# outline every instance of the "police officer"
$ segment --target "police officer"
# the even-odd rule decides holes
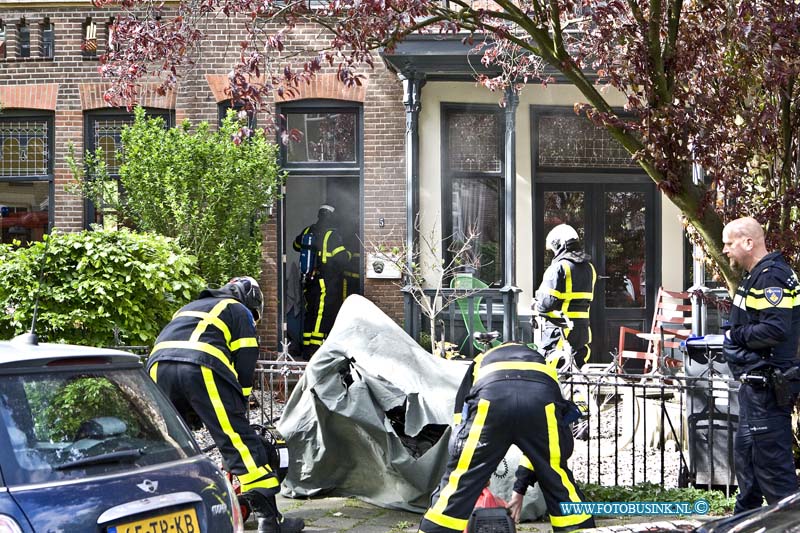
[[[227,470],[238,477],[242,488],[242,502],[257,516],[261,533],[296,533],[304,528],[304,520],[282,517],[277,508],[275,496],[279,489],[279,481],[269,465],[268,451],[261,439],[250,426],[246,413],[247,399],[253,386],[258,350],[255,325],[263,312],[263,295],[257,283],[252,277],[236,277],[219,289],[207,289],[201,292],[198,299],[181,308],[159,334],[147,364],[149,375],[167,395],[190,426],[199,430],[199,421],[205,425],[223,457]]]
[[[741,382],[739,393],[739,424],[734,444],[736,474],[739,490],[734,513],[741,513],[761,506],[763,497],[771,504],[798,490],[792,451],[791,411],[794,397],[782,402],[775,395],[774,378],[776,372],[782,373],[797,364],[796,353],[800,331],[800,299],[797,276],[779,252],[768,253],[762,227],[754,218],[746,217],[731,222],[722,229],[723,251],[732,265],[746,272],[736,292],[730,314],[730,326],[725,333],[723,349],[733,376]]]
[[[440,485],[432,497],[432,504],[421,521],[418,531],[426,533],[453,533],[463,531],[479,495],[512,444],[518,445],[535,470],[546,502],[553,530],[559,532],[595,526],[591,514],[563,514],[558,502],[582,502],[582,495],[567,464],[573,450],[573,440],[569,426],[570,418],[577,416],[577,407],[562,397],[555,369],[548,365],[541,354],[522,344],[507,343],[491,349],[475,359],[464,378],[456,398],[455,426],[450,442],[450,456]]]
[[[302,358],[308,360],[328,336],[343,301],[343,288],[344,272],[351,259],[351,255],[344,245],[340,233],[333,225],[334,206],[325,204],[320,207],[316,223],[307,227],[296,237],[293,246],[296,251],[301,252],[303,236],[310,232],[314,234],[314,252],[316,256],[313,270],[303,276],[303,289],[305,302]]]
[[[547,317],[547,323],[543,326],[542,349],[546,355],[557,348],[561,340],[560,330],[565,328],[563,321],[559,319],[558,314],[562,313],[573,321],[573,329],[567,329],[563,332],[571,347],[574,360],[580,369],[590,358],[591,329],[589,322],[589,315],[596,279],[596,272],[589,255],[581,251],[578,234],[571,225],[561,224],[554,227],[546,236],[546,247],[555,254],[551,263],[544,274],[543,279],[536,293],[532,307],[535,312]]]

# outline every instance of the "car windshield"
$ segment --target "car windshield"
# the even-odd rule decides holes
[[[180,459],[200,453],[196,445],[167,400],[156,390],[155,385],[142,370],[138,368],[96,371],[89,371],[81,369],[60,368],[55,371],[0,375],[0,415],[5,429],[0,429],[0,468],[3,480],[7,485],[38,483],[80,478],[90,475],[101,475]]]

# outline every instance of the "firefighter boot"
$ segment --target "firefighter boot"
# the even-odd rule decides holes
[[[258,533],[300,533],[306,525],[302,519],[283,517],[278,511],[274,495],[261,493],[257,489],[243,493],[240,497],[241,500],[245,500],[256,517],[258,521]]]

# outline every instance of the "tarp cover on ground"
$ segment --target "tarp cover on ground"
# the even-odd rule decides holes
[[[289,472],[283,484],[283,494],[292,498],[327,494],[353,496],[383,507],[421,512],[427,508],[431,493],[438,483],[446,463],[456,391],[467,368],[467,363],[438,358],[425,351],[394,322],[371,302],[361,296],[351,296],[345,300],[328,339],[311,359],[285,407],[278,429],[286,439],[290,454]],[[510,482],[519,459],[518,455],[509,454],[506,490],[492,491],[505,499],[510,498]],[[542,515],[544,504],[536,501],[539,490],[529,491],[528,519]]]

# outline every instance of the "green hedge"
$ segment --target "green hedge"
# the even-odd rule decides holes
[[[0,311],[0,338],[10,338],[29,329],[37,294],[39,302],[36,332],[43,341],[105,346],[117,344],[152,344],[160,330],[178,308],[196,296],[205,283],[196,273],[196,259],[186,254],[170,239],[158,235],[140,234],[124,229],[64,233],[54,232],[45,238],[48,243],[36,242],[26,247],[5,244],[0,246],[0,301],[5,305]]]

